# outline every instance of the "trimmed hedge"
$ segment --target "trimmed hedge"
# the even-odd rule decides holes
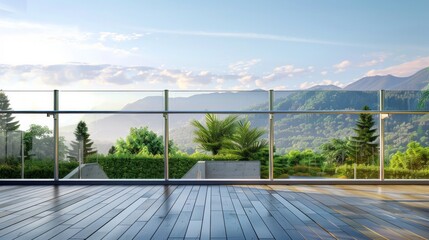
[[[54,176],[54,164],[53,160],[39,160],[35,159],[33,160],[26,160],[24,167],[24,174],[25,178],[32,179],[52,179]],[[21,178],[21,163],[9,163],[7,164],[0,164],[0,179],[14,179]],[[59,164],[59,177],[62,178],[64,177],[79,165],[77,162],[64,162],[60,161]]]
[[[400,169],[390,168],[386,167],[384,173],[385,179],[429,179],[429,169],[421,170],[414,170]],[[377,166],[358,165],[356,170],[357,174],[357,179],[379,179],[379,167]],[[343,178],[354,179],[354,167],[351,165],[344,165],[337,168],[337,177]]]
[[[88,156],[87,162],[97,162],[102,168],[109,178],[114,179],[164,179],[164,161],[163,156],[158,155],[152,156],[124,155],[109,155],[105,156],[101,155]],[[173,179],[180,179],[199,161],[222,160],[238,160],[231,156],[210,156],[202,154],[194,154],[190,156],[177,154],[179,155],[169,156],[169,177]]]

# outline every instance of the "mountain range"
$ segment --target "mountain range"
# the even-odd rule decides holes
[[[382,89],[389,90],[408,90],[407,98],[413,98],[404,100],[404,96],[393,96],[388,99],[387,103],[407,109],[416,104],[418,96],[409,90],[423,90],[429,83],[429,66],[408,77],[397,77],[390,75],[365,77],[348,85],[343,89],[333,85],[319,85],[306,90],[293,92],[278,92],[275,98],[275,108],[281,110],[301,110],[322,109],[327,110],[354,109],[358,110],[367,105],[374,109],[378,108],[378,97],[377,92],[368,93],[363,91],[374,91]],[[253,109],[268,110],[268,92],[259,90],[247,91],[208,93],[203,93],[185,97],[169,98],[169,110],[178,111],[228,111]],[[88,123],[90,134],[100,152],[105,154],[118,138],[127,136],[130,127],[142,127],[147,126],[156,133],[163,135],[164,118],[159,115],[147,114],[143,115],[121,114],[114,114]],[[170,137],[183,151],[192,152],[196,145],[192,142],[193,134],[193,129],[190,124],[191,119],[202,120],[203,114],[171,114],[169,117]],[[150,96],[126,105],[121,109],[126,111],[139,110],[163,110],[158,106],[163,106],[163,98]],[[292,124],[288,129],[300,125],[299,131],[303,131],[301,124],[304,122],[311,125],[311,122],[300,120],[301,116],[282,116],[277,119],[277,127],[281,127],[283,123]],[[264,127],[267,123],[266,117],[261,115],[249,116],[255,126]],[[345,132],[340,128],[347,128],[350,134],[350,128],[355,118],[349,118],[348,123],[339,128],[334,127],[331,133]],[[69,140],[73,140],[73,125],[62,129],[62,134]],[[288,149],[293,143],[284,139],[277,139],[277,143],[285,142],[280,147]],[[324,121],[324,118],[316,118],[311,117],[311,121]],[[320,124],[319,128],[327,128]],[[316,142],[307,145],[320,144]],[[345,119],[336,119],[342,121]]]

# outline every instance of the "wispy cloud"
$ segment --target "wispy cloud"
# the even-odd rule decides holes
[[[262,80],[266,82],[281,80],[282,80],[293,77],[300,74],[311,72],[312,72],[314,67],[310,66],[306,68],[298,67],[293,66],[295,65],[283,65],[285,66],[281,66],[274,68],[272,72],[262,77]]]
[[[326,79],[319,82],[305,82],[300,84],[300,89],[307,89],[315,86],[324,85],[333,85],[341,88],[345,87],[345,84],[338,81],[334,81],[327,79]]]
[[[127,34],[123,34],[111,32],[100,32],[99,35],[99,39],[100,41],[104,41],[111,40],[116,42],[120,42],[133,40],[137,40],[144,36],[144,34],[135,33]]]
[[[360,64],[359,63],[359,67],[371,67],[379,64],[384,62],[386,60],[387,56],[387,54],[385,53],[374,53],[370,55],[371,59]]]
[[[21,21],[5,20],[0,20],[0,62],[12,64],[54,64],[80,61],[84,58],[86,62],[95,63],[123,63],[126,58],[136,58],[136,50],[130,50],[129,45],[120,45],[120,42],[140,39],[143,35],[135,33],[124,33],[102,32],[100,33],[83,31],[76,27],[62,26]]]
[[[351,66],[351,62],[348,60],[343,60],[343,61],[337,64],[333,65],[334,69],[336,69],[335,73],[345,72],[343,71],[347,70],[345,69]]]
[[[424,68],[429,67],[429,56],[427,57],[422,57],[412,61],[407,62],[397,65],[382,69],[375,70],[375,69],[371,70],[366,73],[366,76],[385,75],[391,74],[392,75],[400,77],[404,77],[409,76]]]
[[[4,86],[18,86],[22,89],[47,88],[49,89],[56,88],[66,89],[79,87],[90,88],[138,88],[163,89],[167,88],[176,89],[192,89],[220,87],[226,83],[238,83],[243,76],[236,74],[217,74],[207,71],[194,71],[171,69],[165,69],[142,66],[135,66],[131,67],[105,64],[104,65],[77,64],[45,65],[12,65],[0,64],[0,83]]]
[[[231,38],[253,39],[258,40],[279,41],[286,42],[290,42],[312,44],[328,45],[347,46],[358,46],[357,44],[340,42],[317,39],[306,38],[294,37],[280,35],[270,34],[257,33],[245,32],[220,32],[198,31],[189,31],[173,30],[161,29],[145,28],[141,28],[141,31],[152,33],[179,35],[191,36],[208,37]]]

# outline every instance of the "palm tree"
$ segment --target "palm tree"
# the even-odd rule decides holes
[[[241,160],[249,160],[257,158],[257,154],[261,152],[265,147],[266,149],[268,145],[268,141],[264,139],[260,140],[260,138],[267,132],[260,128],[251,128],[251,124],[249,120],[246,119],[238,122],[235,134],[233,135],[231,139],[227,141],[226,146],[224,152],[227,153],[239,156]]]
[[[216,115],[212,114],[205,114],[205,126],[197,120],[194,120],[190,123],[196,128],[194,132],[195,135],[194,142],[198,143],[200,148],[206,151],[212,152],[213,155],[217,155],[224,145],[227,139],[232,137],[235,131],[236,123],[237,116],[229,116],[222,120],[219,119]]]
[[[333,138],[335,139],[331,139],[331,141],[323,144],[321,146],[322,153],[326,158],[330,164],[342,165],[346,162],[347,158],[348,141],[347,140],[339,139]]]

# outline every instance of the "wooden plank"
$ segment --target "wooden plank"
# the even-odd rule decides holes
[[[269,186],[197,186],[57,186],[0,186],[0,239],[131,239],[135,238],[174,239],[325,239],[333,238],[346,239],[428,239],[429,233],[429,188],[425,186],[310,186],[303,185],[289,186],[282,185]]]
[[[212,188],[210,185],[207,190],[206,195],[204,206],[205,206],[201,232],[201,239],[210,239],[210,235],[211,215],[211,194]]]

